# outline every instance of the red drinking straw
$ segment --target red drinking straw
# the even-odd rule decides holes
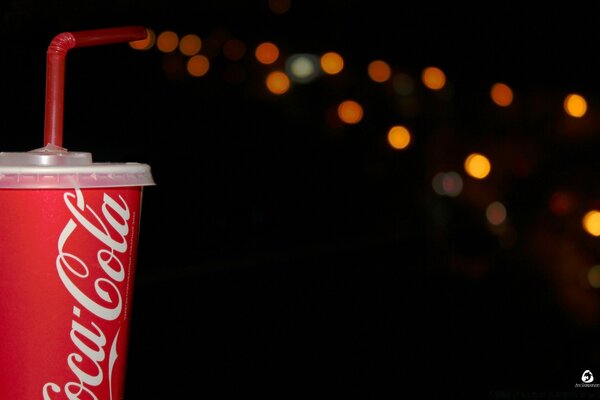
[[[145,28],[141,26],[122,27],[62,33],[53,38],[49,46],[47,52],[45,119],[44,146],[51,144],[62,148],[63,130],[64,96],[65,60],[67,51],[73,48],[100,45],[139,40],[146,38],[147,32]]]

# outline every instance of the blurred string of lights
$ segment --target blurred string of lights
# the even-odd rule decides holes
[[[309,84],[322,75],[337,75],[346,68],[344,56],[332,50],[323,54],[298,53],[285,56],[275,43],[267,41],[259,43],[249,53],[247,44],[236,38],[230,38],[220,42],[211,38],[202,39],[198,34],[190,33],[181,36],[171,29],[157,33],[149,28],[147,39],[129,43],[132,49],[144,51],[155,49],[167,56],[177,52],[186,60],[184,65],[171,65],[166,57],[163,66],[167,75],[175,68],[183,68],[192,79],[206,76],[211,68],[211,61],[221,53],[228,61],[238,61],[248,56],[264,67],[277,66],[267,73],[264,85],[273,96],[280,96],[289,92],[295,84]],[[432,92],[439,92],[447,86],[446,74],[438,66],[428,66],[422,69],[419,80],[404,72],[395,73],[389,63],[381,59],[369,62],[365,76],[375,83],[389,84],[398,96],[411,95],[419,83]],[[489,177],[494,167],[489,155],[479,152],[474,152],[465,155],[462,168],[435,173],[431,181],[432,192],[441,197],[457,198],[462,194],[467,179],[482,181]],[[509,210],[501,200],[493,199],[484,206],[483,214],[492,233],[497,234],[504,247],[511,247],[516,240],[515,230],[510,227]],[[346,99],[337,104],[336,115],[339,123],[351,125],[361,123],[365,111],[360,102],[354,99]],[[392,151],[407,151],[411,146],[414,136],[410,128],[401,124],[390,126],[385,137]],[[559,217],[571,214],[575,208],[576,200],[572,193],[564,191],[555,191],[547,202],[549,211]],[[514,102],[514,90],[505,82],[496,82],[489,88],[489,98],[496,107],[509,108]],[[577,119],[585,116],[588,110],[587,99],[579,93],[570,93],[564,97],[562,108],[568,117]],[[580,219],[580,230],[594,237],[600,237],[600,207],[589,209]],[[586,285],[593,288],[600,288],[600,265],[592,265],[587,268]],[[269,7],[274,14],[283,14],[290,9],[290,0],[269,0]]]

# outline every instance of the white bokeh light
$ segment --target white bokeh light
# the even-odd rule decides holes
[[[311,54],[294,54],[287,59],[286,64],[286,71],[291,80],[298,83],[307,83],[313,81],[321,72],[319,65],[320,62],[318,56]]]

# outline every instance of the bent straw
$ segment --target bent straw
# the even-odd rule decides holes
[[[147,32],[145,28],[141,26],[122,27],[61,33],[54,37],[49,46],[47,52],[46,84],[44,146],[51,144],[62,148],[63,134],[64,95],[65,63],[67,51],[76,47],[83,47],[133,41],[146,38]]]

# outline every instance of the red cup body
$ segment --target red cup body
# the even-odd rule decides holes
[[[45,399],[84,399],[115,400],[123,398],[141,206],[142,187],[127,187],[76,189],[0,189],[0,399],[22,400]]]

